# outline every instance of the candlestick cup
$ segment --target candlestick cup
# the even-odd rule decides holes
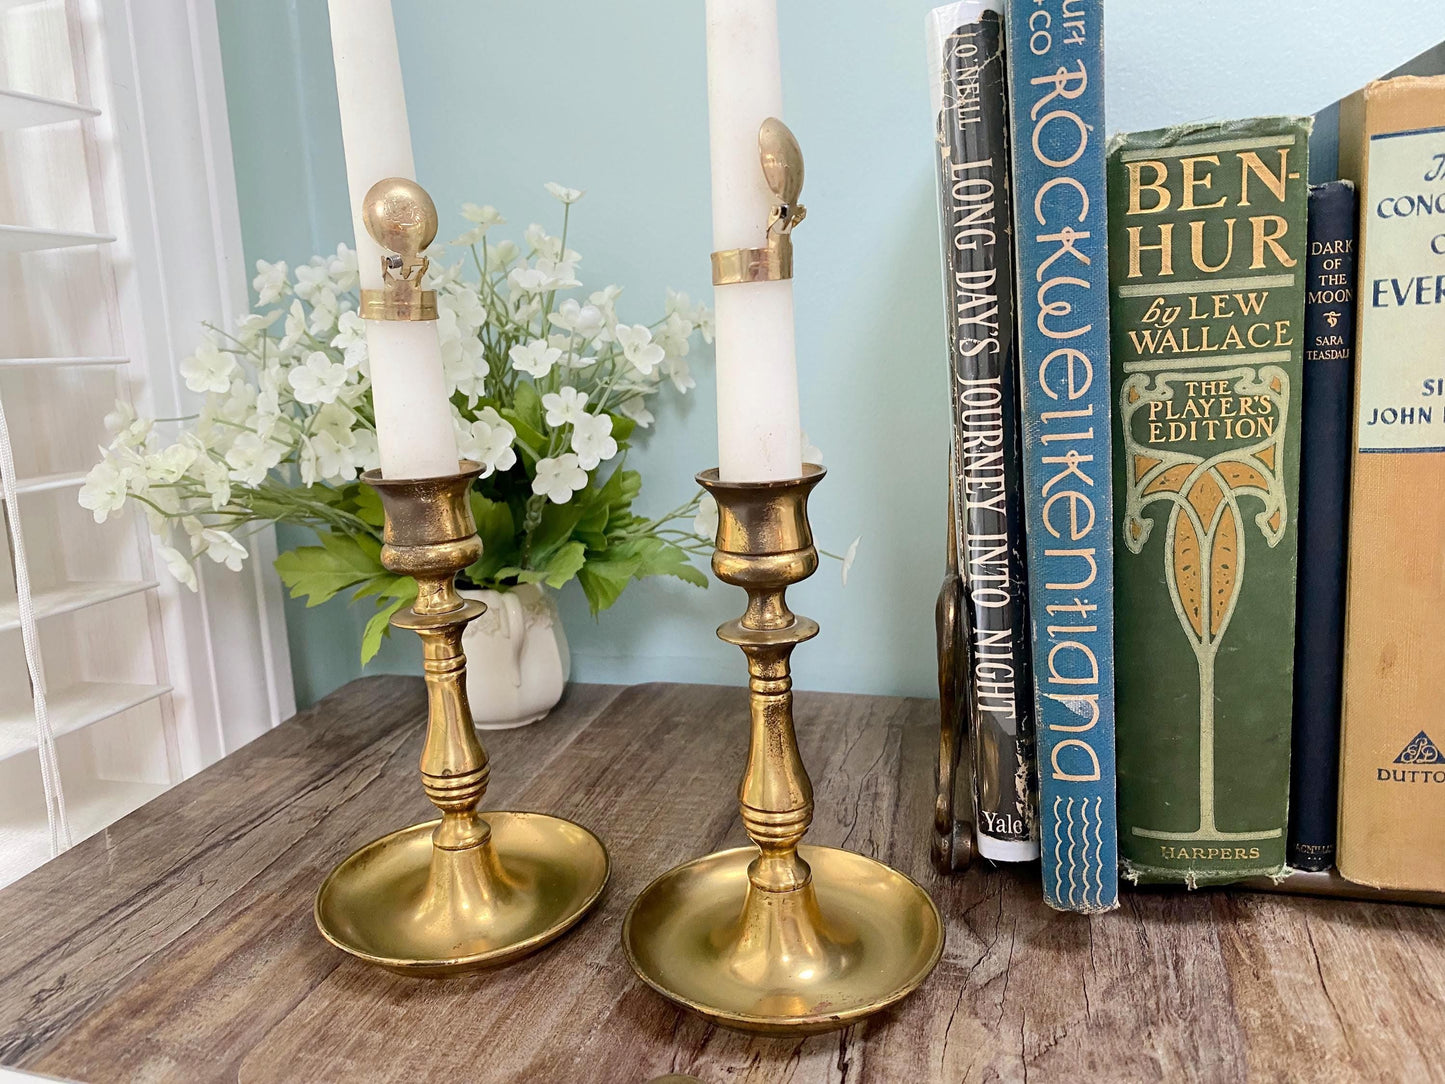
[[[708,855],[665,873],[640,893],[625,919],[623,941],[628,960],[641,979],[664,996],[723,1026],[752,1032],[797,1033],[839,1028],[900,1001],[926,979],[940,958],[944,937],[940,915],[926,892],[912,879],[871,858],[837,848],[799,845],[813,818],[812,787],[798,751],[794,729],[789,657],[795,647],[819,633],[818,624],[788,610],[784,590],[815,572],[818,560],[807,518],[807,498],[825,471],[809,463],[799,479],[771,482],[721,482],[715,469],[697,477],[719,504],[719,523],[713,568],[720,581],[745,588],[749,599],[744,615],[719,627],[718,635],[747,655],[750,679],[750,743],[739,795],[742,821],[754,845]]]

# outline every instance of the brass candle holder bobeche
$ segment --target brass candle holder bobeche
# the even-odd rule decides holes
[[[800,479],[754,483],[721,482],[715,469],[697,476],[699,483],[718,500],[719,522],[713,568],[719,579],[748,591],[745,615],[718,628],[719,637],[740,647],[748,658],[751,725],[748,758],[739,793],[742,822],[754,845],[715,853],[675,868],[652,882],[635,900],[624,922],[623,941],[628,960],[642,980],[666,997],[725,1027],[768,1033],[796,1033],[836,1029],[894,1004],[921,984],[940,959],[944,937],[939,911],[916,882],[876,860],[838,848],[800,845],[813,817],[812,787],[798,751],[793,720],[790,663],[793,648],[818,634],[818,623],[790,612],[785,589],[812,574],[819,563],[807,516],[807,498],[825,471],[810,463]]]
[[[442,818],[396,831],[361,848],[331,871],[315,897],[315,922],[326,940],[360,959],[408,974],[441,975],[504,963],[540,948],[578,923],[599,898],[610,872],[606,849],[592,833],[570,821],[533,812],[477,811],[490,779],[488,759],[476,735],[465,687],[466,661],[460,641],[466,625],[486,611],[482,603],[462,598],[455,589],[455,576],[480,558],[482,550],[470,506],[470,492],[482,467],[464,460],[455,475],[420,479],[389,479],[372,470],[362,477],[381,496],[385,517],[382,563],[389,571],[414,578],[419,590],[413,606],[393,616],[392,626],[415,632],[422,640],[429,713],[420,766],[423,788]],[[413,259],[435,234],[435,209],[416,183],[393,178],[375,185],[367,200],[367,227],[381,245],[400,250],[413,288],[421,281]],[[428,319],[426,298],[412,289],[396,305],[375,297],[368,316],[380,319]],[[388,272],[383,296],[395,288]],[[387,271],[403,266],[387,256]]]

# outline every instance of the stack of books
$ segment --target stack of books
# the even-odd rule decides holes
[[[1118,880],[1204,885],[1330,869],[1360,886],[1445,893],[1445,719],[1436,704],[1445,669],[1445,313],[1445,75],[1402,75],[1369,84],[1338,107],[1338,170],[1310,185],[1311,117],[1257,117],[1104,137],[1103,0],[969,0],[934,9],[926,23],[935,112],[952,411],[951,485],[965,647],[958,708],[972,735],[970,779],[979,855],[1000,862],[1040,861],[1045,899],[1059,909],[1093,912],[1117,906]]]

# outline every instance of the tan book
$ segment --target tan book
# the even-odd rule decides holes
[[[1340,171],[1360,192],[1356,410],[1350,519],[1337,867],[1347,879],[1371,886],[1445,891],[1445,77],[1403,77],[1371,83],[1341,104]]]

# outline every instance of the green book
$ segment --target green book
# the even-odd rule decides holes
[[[1109,151],[1109,240],[1115,459],[1116,694],[1119,846],[1123,874],[1133,880],[1205,884],[1279,871],[1284,868],[1291,726],[1302,356],[1305,295],[1308,118],[1265,118],[1181,127],[1116,136]]]

